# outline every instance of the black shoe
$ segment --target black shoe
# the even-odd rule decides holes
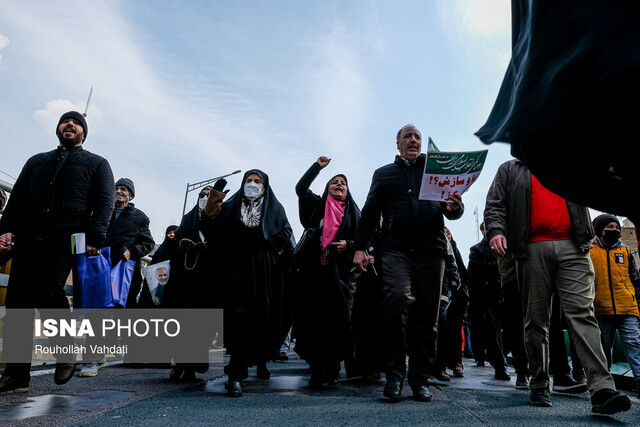
[[[8,375],[4,374],[0,379],[0,395],[19,393],[25,393],[29,391],[29,380],[25,381],[19,381]]]
[[[483,360],[479,360],[476,362],[476,366],[479,367],[483,367],[485,366],[485,362]]]
[[[552,390],[555,392],[578,394],[587,391],[587,384],[582,382],[575,381],[573,377],[568,373],[567,374],[555,375],[553,377],[553,385]]]
[[[62,385],[68,382],[74,375],[76,367],[76,363],[57,363],[54,374],[54,382],[59,385]]]
[[[594,393],[591,398],[592,406],[592,412],[600,414],[612,414],[629,410],[631,405],[630,399],[626,396],[614,390],[608,389],[600,390]]]
[[[374,372],[372,373],[362,374],[360,380],[364,383],[377,382],[381,380],[381,376],[378,372]]]
[[[241,381],[233,379],[229,379],[228,381],[227,394],[228,397],[241,397],[243,393],[241,385]]]
[[[327,375],[325,380],[327,385],[332,386],[338,385],[340,383],[339,374],[329,374],[331,375]]]
[[[184,373],[184,369],[176,366],[171,371],[170,376],[169,374],[169,379],[173,381],[176,381],[180,379]]]
[[[182,378],[183,381],[188,381],[192,382],[196,380],[195,371],[196,370],[185,370],[183,375]]]
[[[515,388],[519,390],[529,390],[530,388],[530,382],[529,377],[523,374],[518,374],[517,376]]]
[[[317,374],[318,373],[312,373],[312,374],[309,381],[309,386],[313,388],[320,388],[322,387],[324,382],[322,376]]]
[[[399,381],[393,380],[388,380],[386,383],[383,394],[386,397],[395,403],[401,399],[402,385]]]
[[[257,374],[256,374],[258,378],[267,380],[271,378],[271,374],[266,365],[267,364],[259,364],[257,367]]]
[[[530,398],[530,405],[540,407],[551,407],[552,405],[550,398],[550,392],[546,389],[537,389],[531,391]]]
[[[278,361],[288,361],[289,359],[287,353],[283,351],[281,351],[271,360],[275,362]]]
[[[574,369],[572,372],[572,376],[573,378],[576,382],[585,383],[587,382],[587,379],[585,373],[583,369],[579,369],[579,370]]]
[[[426,385],[422,385],[414,388],[412,388],[413,392],[413,399],[419,401],[423,402],[427,402],[431,401],[432,397],[428,387]]]
[[[496,370],[495,373],[494,378],[498,380],[505,381],[510,381],[511,377],[510,376],[507,372],[506,370]]]
[[[453,377],[458,378],[463,378],[464,376],[463,370],[459,368],[454,368],[453,371]]]

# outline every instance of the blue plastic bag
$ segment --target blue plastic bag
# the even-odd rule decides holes
[[[73,276],[73,304],[74,308],[105,308],[113,305],[111,290],[111,271],[110,248],[102,248],[100,255],[89,256],[85,253],[77,254],[72,255],[74,259]]]
[[[129,260],[125,262],[119,261],[111,270],[111,293],[113,302],[112,307],[118,304],[123,307],[125,307],[131,283],[134,269],[136,262],[135,260]]]

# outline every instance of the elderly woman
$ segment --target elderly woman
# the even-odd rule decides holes
[[[225,370],[229,377],[227,394],[231,397],[242,396],[242,381],[248,377],[248,366],[256,364],[258,377],[267,379],[271,376],[265,364],[279,349],[287,331],[282,331],[281,318],[283,294],[284,259],[292,250],[292,231],[284,209],[269,186],[269,178],[264,172],[254,169],[245,173],[242,186],[222,207],[220,215],[211,222],[210,235],[223,250],[218,261],[217,275],[224,275],[225,309],[225,344],[231,360]]]
[[[322,197],[313,193],[309,188],[314,179],[330,162],[329,157],[321,156],[309,169],[296,185],[296,192],[299,198],[300,221],[308,233],[313,229],[310,248],[297,259],[300,274],[297,307],[299,311],[296,322],[296,352],[310,364],[312,371],[310,386],[318,387],[324,384],[334,385],[339,382],[340,362],[353,359],[353,340],[350,322],[351,310],[355,288],[351,275],[353,253],[350,248],[361,212],[348,191],[347,178],[341,174],[333,176],[327,184]]]

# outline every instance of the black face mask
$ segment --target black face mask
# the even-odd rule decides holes
[[[621,235],[620,231],[616,230],[604,230],[604,239],[607,243],[612,244],[613,244],[617,242]]]

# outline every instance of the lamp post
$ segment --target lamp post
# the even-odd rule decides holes
[[[184,216],[186,208],[188,193],[202,186],[210,184],[234,174],[240,173],[242,170],[237,170],[233,172],[222,176],[221,176],[191,184],[187,183],[183,208],[182,216]]]

